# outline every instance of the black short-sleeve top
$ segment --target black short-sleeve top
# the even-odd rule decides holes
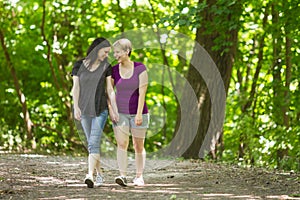
[[[108,62],[101,62],[100,66],[96,70],[92,71],[88,70],[86,66],[83,64],[83,60],[78,60],[80,61],[75,62],[74,66],[72,70],[72,76],[78,76],[79,78],[80,93],[79,94],[79,101],[78,103],[81,110],[81,114],[92,117],[99,116],[101,112],[108,108],[107,101],[107,96],[105,88],[106,88],[106,77],[110,77],[112,73],[112,69]]]

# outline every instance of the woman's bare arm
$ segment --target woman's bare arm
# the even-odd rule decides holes
[[[77,76],[73,76],[73,84],[72,91],[71,93],[73,98],[74,112],[74,116],[76,120],[80,120],[81,118],[81,111],[78,104],[79,100],[80,87],[79,84],[79,77]]]

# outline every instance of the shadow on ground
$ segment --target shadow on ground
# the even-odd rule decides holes
[[[33,155],[20,155],[0,154],[0,199],[112,199],[222,199],[300,199],[300,178],[299,174],[293,173],[285,173],[277,171],[270,172],[262,169],[242,168],[236,166],[205,162],[193,160],[168,162],[160,160],[148,160],[144,177],[146,184],[144,187],[136,187],[131,184],[127,187],[120,187],[114,183],[114,177],[118,175],[118,171],[113,166],[115,161],[103,160],[103,167],[105,175],[105,185],[95,188],[88,188],[83,184],[83,180],[87,171],[87,160],[83,157],[51,156]],[[134,177],[134,164],[130,162],[129,171],[129,181]],[[158,169],[152,166],[163,166]]]

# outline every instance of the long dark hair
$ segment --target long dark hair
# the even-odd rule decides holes
[[[86,58],[84,58],[88,61],[89,65],[87,68],[91,68],[90,67],[96,60],[98,56],[98,51],[103,48],[112,46],[111,45],[110,42],[106,39],[102,37],[98,38],[96,38],[89,47],[86,54]],[[105,62],[107,62],[107,59],[105,59]]]

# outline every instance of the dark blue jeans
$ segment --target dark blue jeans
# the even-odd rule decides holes
[[[103,131],[108,115],[108,110],[104,110],[99,116],[95,117],[91,117],[83,115],[81,117],[81,122],[84,132],[85,133],[88,145],[88,150],[89,154],[99,154],[100,152],[100,148],[101,138]]]

